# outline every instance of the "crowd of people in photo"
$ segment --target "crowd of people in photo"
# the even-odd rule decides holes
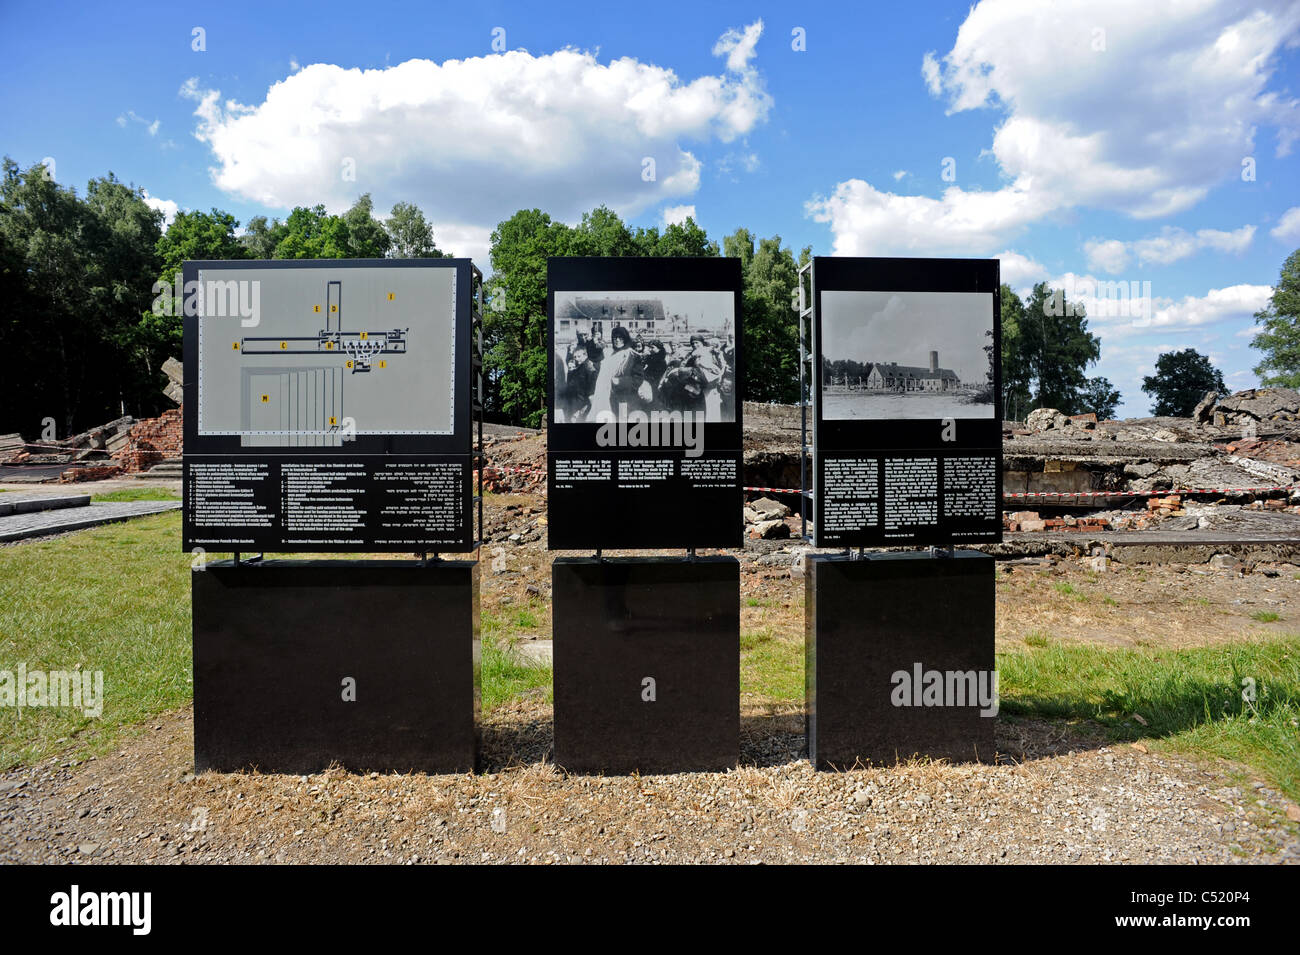
[[[735,421],[735,355],[733,338],[696,333],[671,342],[631,334],[628,329],[618,325],[611,330],[608,345],[599,334],[577,333],[574,343],[556,349],[555,366],[557,405],[554,418],[558,422],[595,422],[623,418],[632,412],[701,413],[705,422]]]

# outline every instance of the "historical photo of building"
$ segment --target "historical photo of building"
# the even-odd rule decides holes
[[[991,294],[959,292],[826,291],[821,293],[822,416],[823,420],[985,418],[994,417],[994,304]]]
[[[693,414],[706,423],[734,423],[736,398],[734,293],[730,291],[633,291],[599,292],[556,291],[554,342],[555,406],[552,411],[555,423],[626,421],[631,414]]]

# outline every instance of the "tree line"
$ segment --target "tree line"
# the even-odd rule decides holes
[[[221,210],[179,212],[165,229],[162,213],[147,204],[145,191],[108,175],[90,181],[83,195],[54,181],[40,163],[25,170],[6,157],[0,182],[0,345],[7,371],[0,379],[0,431],[37,435],[52,418],[61,437],[121,415],[152,416],[167,407],[160,367],[167,357],[181,357],[181,313],[155,314],[156,287],[170,287],[184,260],[444,257],[419,207],[401,201],[381,220],[368,193],[338,216],[320,206],[295,208],[282,220],[255,215],[241,233],[237,219]],[[726,256],[740,259],[743,276],[744,398],[753,401],[795,402],[798,398],[798,331],[796,305],[799,269],[811,260],[810,246],[795,254],[778,236],[760,237],[742,227],[716,242],[692,218],[660,228],[632,227],[603,205],[570,226],[537,209],[520,210],[492,231],[484,331],[487,412],[497,420],[536,427],[546,419],[546,258],[553,256]],[[1100,339],[1089,331],[1085,310],[1042,281],[1023,298],[1005,284],[1001,287],[1003,418],[1021,421],[1035,406],[1111,417],[1121,396],[1106,378],[1087,374],[1100,357]],[[1264,327],[1254,344],[1268,356],[1258,370],[1271,383],[1300,385],[1300,249],[1288,259],[1270,306],[1255,318]],[[1182,413],[1159,394],[1171,374],[1185,396],[1207,381],[1222,390],[1222,377],[1193,351],[1143,383],[1164,413]]]

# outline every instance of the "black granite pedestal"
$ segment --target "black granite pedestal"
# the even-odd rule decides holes
[[[806,559],[806,711],[809,758],[818,769],[847,769],[869,763],[890,764],[913,757],[986,762],[994,757],[995,704],[986,706],[993,692],[995,571],[993,558],[977,552],[957,551],[943,557],[924,553],[877,554],[861,560],[838,555],[809,555]]]
[[[252,563],[216,562],[192,571],[195,771],[256,768],[264,772],[315,773],[336,762],[353,771],[452,773],[476,769],[479,671],[478,568],[474,561],[436,561],[424,566],[414,561],[275,561]]]
[[[732,557],[705,557],[692,560],[660,558],[557,558],[553,564],[554,697],[555,763],[568,771],[595,773],[657,773],[725,770],[739,761],[739,563]]]

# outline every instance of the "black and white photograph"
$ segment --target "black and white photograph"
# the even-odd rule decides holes
[[[994,303],[990,293],[898,291],[826,291],[821,293],[822,418],[828,420],[991,418],[996,415],[994,365]]]
[[[553,422],[558,423],[598,423],[627,421],[630,415],[688,414],[705,423],[731,423],[736,420],[735,295],[730,291],[556,291]]]

